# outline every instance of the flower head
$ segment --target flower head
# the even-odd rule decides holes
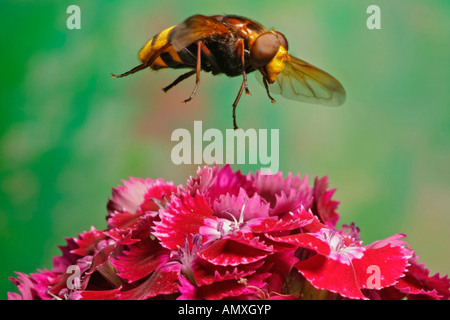
[[[266,175],[259,172],[244,175],[228,166],[199,168],[196,177],[189,178],[185,186],[176,186],[161,179],[149,179],[131,178],[113,190],[108,203],[107,229],[103,230],[92,228],[74,238],[66,239],[67,245],[60,247],[62,255],[54,258],[52,270],[42,270],[29,275],[19,273],[11,280],[18,288],[20,293],[8,293],[8,299],[276,299],[450,299],[450,282],[447,276],[431,275],[403,239],[405,235],[399,234],[364,245],[357,227],[353,224],[336,227],[340,215],[336,212],[339,202],[333,199],[335,189],[328,190],[328,177],[316,178],[313,186],[308,185],[308,177],[289,174],[284,179],[282,174]],[[75,282],[68,271],[77,270]]]

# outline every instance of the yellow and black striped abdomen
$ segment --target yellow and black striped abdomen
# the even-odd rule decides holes
[[[170,27],[157,34],[146,42],[142,48],[139,52],[139,59],[144,63],[148,62],[152,58],[153,54],[164,46],[168,43],[170,34],[172,30],[175,26]],[[150,66],[151,69],[156,70],[163,68],[171,68],[182,67],[184,64],[175,49],[170,45],[162,52]]]

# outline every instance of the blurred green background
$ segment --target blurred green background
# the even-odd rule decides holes
[[[7,291],[16,291],[7,278],[15,271],[28,273],[53,266],[51,257],[60,253],[57,246],[65,243],[63,238],[74,236],[91,227],[106,229],[106,203],[112,188],[129,176],[161,178],[183,184],[197,170],[197,165],[175,165],[169,160],[174,143],[170,139],[172,131],[179,127],[193,131],[193,120],[203,120],[203,128],[229,129],[232,125],[231,107],[242,79],[202,73],[200,88],[194,100],[187,105],[179,103],[193,90],[194,78],[189,79],[165,94],[160,89],[174,80],[182,71],[167,70],[157,72],[143,71],[125,79],[112,79],[109,74],[124,72],[138,64],[137,53],[148,38],[194,14],[235,14],[247,16],[285,34],[290,43],[290,53],[328,71],[342,82],[349,96],[344,106],[333,108],[302,104],[279,97],[273,106],[253,75],[248,78],[252,96],[243,96],[238,107],[238,123],[243,128],[280,128],[280,171],[308,174],[312,183],[315,176],[329,175],[331,187],[338,188],[334,198],[340,201],[340,223],[356,223],[366,244],[396,233],[406,233],[408,241],[431,272],[449,273],[450,185],[450,28],[450,1],[397,1],[327,0],[257,1],[229,0],[225,2],[199,1],[2,1],[0,5],[1,34],[0,119],[0,298],[5,300]],[[73,3],[81,7],[81,30],[68,30],[66,8]],[[366,9],[372,3],[381,7],[381,30],[368,30]],[[255,165],[233,165],[246,173],[258,169]]]

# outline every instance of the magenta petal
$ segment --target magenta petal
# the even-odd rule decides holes
[[[202,226],[204,219],[212,217],[212,211],[203,195],[199,194],[194,196],[188,195],[181,195],[180,198],[173,198],[170,204],[165,210],[161,210],[159,214],[161,221],[155,223],[153,235],[158,238],[163,246],[171,250],[176,250],[184,245],[186,236],[191,237],[199,232],[199,228]]]
[[[400,239],[406,238],[405,234],[396,234],[394,235],[389,237],[381,240],[374,241],[374,242],[370,244],[365,246],[366,248],[375,249],[382,248],[389,244],[390,246],[394,246],[398,247],[405,246],[407,245],[406,241]],[[404,249],[404,254],[410,256],[414,255],[412,251],[405,248]]]
[[[174,186],[171,182],[166,182],[162,179],[158,179],[151,188],[148,189],[144,196],[144,198],[139,207],[140,212],[144,213],[151,211],[158,211],[161,205],[171,198],[171,195],[177,192],[178,188]]]
[[[329,184],[328,182],[328,178],[329,177],[325,176],[320,179],[316,177],[313,190],[314,202],[312,207],[312,211],[318,216],[323,223],[330,227],[335,227],[339,218],[339,214],[336,212],[339,202],[331,199],[336,189],[331,190],[327,190]]]
[[[77,261],[81,256],[72,252],[80,247],[76,243],[77,239],[73,238],[65,238],[67,245],[63,246],[58,246],[62,253],[62,256],[57,256],[53,258],[53,267],[52,271],[58,273],[62,273],[66,272],[68,266],[77,264]]]
[[[233,172],[230,165],[225,165],[220,171],[218,165],[216,165],[212,168],[206,166],[197,170],[197,177],[191,177],[187,183],[185,190],[192,195],[196,194],[197,192],[203,194],[209,199],[211,203],[222,195],[238,195],[240,189],[243,189],[251,197],[255,191],[252,180],[245,175],[244,175],[239,171]]]
[[[172,194],[177,192],[178,189],[170,182],[166,182],[162,179],[154,180],[150,179],[130,178],[130,181],[123,181],[124,186],[119,186],[113,189],[113,197],[108,202],[107,206],[109,214],[107,218],[109,227],[124,228],[131,228],[134,224],[141,214],[151,211],[158,211],[160,207],[166,200],[170,198]]]
[[[188,280],[181,276],[180,277],[180,285],[179,290],[182,294],[176,299],[183,300],[219,300],[227,298],[229,299],[234,298],[244,297],[248,295],[253,296],[256,298],[257,288],[263,288],[265,285],[265,279],[269,277],[269,273],[261,271],[249,276],[245,281],[240,281],[244,279],[231,279],[212,283],[211,285],[198,287],[189,282]]]
[[[408,257],[404,255],[400,246],[391,246],[388,244],[383,247],[374,249],[365,249],[364,256],[360,259],[353,259],[353,266],[358,283],[360,288],[379,289],[395,284],[399,278],[403,277],[406,269]],[[372,268],[376,268],[380,273],[379,287],[376,287],[372,281],[369,281],[373,274]]]
[[[253,263],[247,264],[243,264],[236,266],[221,266],[213,264],[205,260],[201,259],[196,259],[192,267],[194,274],[195,282],[197,286],[209,285],[215,282],[220,281],[232,279],[237,279],[241,278],[246,277],[256,272],[257,269],[261,267],[264,263],[264,261],[258,261]]]
[[[159,266],[164,262],[168,260],[170,252],[166,249],[162,248],[157,241],[154,241],[149,238],[147,238],[134,245],[130,246],[129,250],[124,251],[122,255],[111,259],[112,264],[118,271],[119,276],[125,279],[130,283],[143,278],[150,274]]]
[[[399,279],[399,281],[395,286],[396,289],[408,297],[408,299],[413,299],[417,297],[419,299],[437,299],[450,300],[450,280],[447,275],[442,277],[440,277],[439,273],[432,276],[429,275],[429,270],[424,265],[417,262],[418,257],[416,256],[409,259],[409,265],[405,277]]]
[[[139,239],[135,239],[132,237],[133,233],[131,229],[127,229],[123,230],[115,228],[114,228],[104,232],[111,239],[108,241],[112,241],[120,245],[130,245],[140,241]]]
[[[89,269],[85,274],[82,280],[82,288],[85,290],[90,283],[91,277],[94,273],[105,265],[109,267],[109,260],[117,244],[109,244],[100,249],[92,258],[91,265]],[[104,274],[107,278],[106,280],[113,283],[119,281],[115,273],[110,272],[108,275]],[[108,267],[104,269],[109,269]]]
[[[120,300],[143,300],[162,295],[166,295],[176,293],[178,289],[178,279],[180,272],[181,264],[168,264],[161,268],[156,270],[150,277],[137,287],[130,289],[125,289],[120,292]]]
[[[214,182],[208,190],[208,195],[211,200],[214,200],[218,198],[222,195],[228,195],[226,194],[237,196],[242,188],[250,198],[255,192],[255,188],[251,180],[247,176],[242,174],[240,170],[233,172],[230,165],[225,165],[217,174],[216,178]]]
[[[267,281],[269,292],[275,292],[282,293],[285,287],[290,285],[287,282],[288,276],[292,269],[294,265],[299,259],[295,256],[295,250],[288,251],[278,252],[267,257],[264,261],[267,264],[272,266],[269,270],[271,276],[265,281]]]
[[[20,292],[20,294],[14,293],[8,293],[8,299],[13,300],[48,300],[53,298],[47,293],[50,283],[50,279],[56,277],[56,274],[48,271],[45,271],[41,273],[28,275],[23,273],[17,272],[15,273],[18,275],[17,279],[12,277],[8,278],[12,283],[16,285]]]
[[[404,274],[408,259],[403,248],[399,246],[397,240],[393,241],[394,245],[387,243],[381,247],[382,240],[373,246],[363,247],[353,243],[347,245],[344,238],[335,231],[327,229],[321,229],[320,232],[310,236],[316,237],[322,241],[326,241],[330,248],[329,252],[318,250],[310,246],[305,246],[305,241],[300,241],[296,239],[300,246],[315,250],[318,254],[308,259],[298,262],[295,266],[312,285],[318,289],[323,289],[340,294],[345,297],[353,299],[367,299],[360,290],[363,289],[380,289],[395,284],[398,280]],[[302,235],[302,239],[307,235]]]
[[[133,225],[136,221],[139,216],[138,214],[129,212],[128,211],[124,211],[120,212],[116,211],[111,213],[110,213],[107,219],[108,224],[109,228],[114,228],[114,227],[123,229],[133,227]]]
[[[203,294],[201,289],[199,289],[183,276],[179,276],[179,281],[180,285],[178,287],[178,291],[182,294],[176,299],[179,300],[202,300],[203,298]]]
[[[308,175],[301,179],[299,174],[294,177],[290,172],[284,180],[282,173],[278,172],[273,175],[265,175],[258,171],[254,175],[250,175],[251,179],[252,179],[257,190],[257,193],[271,203],[271,207],[274,208],[277,206],[277,201],[280,201],[275,213],[278,214],[293,207],[291,203],[285,208],[281,208],[286,205],[283,200],[287,199],[282,196],[283,194],[288,196],[290,202],[294,202],[298,205],[297,201],[294,197],[301,199],[301,203],[307,208],[309,208],[312,200],[312,192],[311,188],[308,184]],[[291,189],[296,192],[291,193]],[[277,200],[277,196],[280,200]],[[291,194],[292,198],[290,198]]]
[[[204,194],[212,186],[216,179],[220,166],[216,165],[212,168],[206,166],[202,168],[199,167],[197,171],[197,177],[190,177],[186,185],[185,190],[192,196],[198,193]]]
[[[78,248],[71,251],[71,253],[77,254],[81,256],[92,255],[95,253],[96,247],[99,242],[107,238],[107,236],[104,231],[97,230],[92,226],[89,232],[84,232],[79,235],[79,239],[75,239],[75,241],[78,246]]]
[[[236,266],[242,264],[247,264],[258,261],[264,258],[269,254],[267,251],[229,239],[218,239],[206,249],[200,252],[199,256],[205,260],[215,265],[228,266]]]
[[[347,265],[318,254],[308,259],[300,262],[294,265],[306,279],[316,288],[322,290],[326,290],[340,294],[345,297],[353,299],[368,299],[361,291],[357,282],[352,268]]]
[[[134,225],[132,230],[132,234],[133,238],[138,239],[144,239],[148,237],[151,233],[155,221],[159,220],[159,216],[158,213],[154,212],[147,212],[139,217],[139,218]]]
[[[296,247],[300,247],[312,250],[318,253],[326,256],[330,254],[331,250],[330,246],[324,241],[312,234],[306,233],[300,233],[302,234],[297,234],[279,237],[266,235],[269,239],[275,242],[282,243],[290,246],[290,248]]]
[[[313,223],[315,218],[311,212],[307,211],[302,207],[301,208],[287,214],[281,219],[277,219],[276,217],[272,217],[267,219],[259,219],[248,223],[253,233],[267,233],[279,231],[287,231],[304,227]]]
[[[270,211],[270,215],[281,215],[298,209],[301,207],[305,207],[310,208],[312,201],[312,196],[308,193],[306,199],[305,197],[304,190],[290,189],[287,194],[283,191],[275,195],[276,201],[275,199],[275,204]]]
[[[115,300],[119,299],[120,289],[121,288],[115,288],[117,289],[105,290],[101,290],[97,291],[91,290],[79,291],[75,291],[69,295],[69,300]]]
[[[238,221],[243,213],[243,221],[248,221],[253,219],[262,218],[269,218],[269,204],[264,202],[258,195],[254,195],[253,197],[249,198],[246,192],[241,188],[237,196],[228,194],[224,196],[223,195],[218,199],[214,201],[213,208],[215,217],[223,218],[231,220],[231,215]]]
[[[113,188],[112,194],[113,194],[112,198],[108,200],[107,208],[109,213],[118,212],[128,212],[133,214],[137,213],[140,205],[144,200],[144,196],[147,192],[153,185],[155,181],[149,178],[145,179],[131,177],[128,181],[123,179],[123,186],[118,186],[117,188]]]

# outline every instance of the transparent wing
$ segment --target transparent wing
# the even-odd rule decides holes
[[[330,106],[337,106],[343,104],[346,98],[346,94],[342,85],[333,77],[324,71],[304,61],[289,55],[289,57],[282,72],[278,76],[277,80],[273,84],[269,84],[269,89],[271,93],[280,94],[285,98],[298,101],[325,105]],[[262,73],[257,72],[257,80],[264,86]]]

